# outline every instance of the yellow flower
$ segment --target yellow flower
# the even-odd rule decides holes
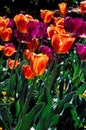
[[[5,96],[7,95],[7,92],[6,91],[2,91],[2,95]]]
[[[86,128],[86,125],[84,125],[84,128]]]
[[[79,94],[79,98],[80,97],[86,98],[86,93],[82,93],[84,94]]]

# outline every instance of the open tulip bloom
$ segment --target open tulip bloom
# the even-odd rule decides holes
[[[40,19],[36,19],[36,15],[35,17],[29,14],[22,13],[16,14],[13,18],[9,18],[2,16],[0,18],[0,130],[64,130],[80,130],[86,128],[86,22],[85,18],[86,10],[82,12],[79,12],[80,17],[79,18],[76,12],[74,18],[71,13],[69,17],[67,9],[67,2],[62,2],[57,5],[59,11],[56,15],[56,11],[44,9],[40,10]]]

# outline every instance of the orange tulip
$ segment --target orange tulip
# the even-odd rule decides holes
[[[84,11],[86,11],[86,1],[81,1],[80,4],[80,11],[83,15]]]
[[[53,18],[54,26],[58,26],[59,25],[64,26],[64,18],[60,17],[55,17]]]
[[[59,35],[61,34],[55,34],[57,35],[53,35],[52,40],[52,45],[55,51],[59,54],[65,54],[68,50],[69,52],[69,50],[73,44],[75,39],[75,38],[68,34]]]
[[[10,28],[7,28],[3,29],[0,35],[2,40],[7,42],[8,41],[10,40],[12,33],[12,29]]]
[[[41,10],[41,17],[43,21],[43,22],[48,23],[52,20],[54,13],[54,11],[48,10]]]
[[[0,45],[0,50],[1,52],[4,48],[4,46]]]
[[[66,34],[66,32],[64,28],[64,26],[59,25],[55,27],[56,32],[60,34]]]
[[[66,13],[67,7],[66,9],[67,5],[65,2],[61,2],[63,3],[58,4],[59,10],[59,15],[63,17],[64,15],[65,17]]]
[[[48,25],[47,31],[48,37],[51,39],[54,34],[56,34],[56,32],[55,28],[53,24],[52,23],[49,27]]]
[[[8,68],[13,69],[13,68],[18,66],[20,64],[18,60],[16,60],[16,61],[9,58],[8,61]]]
[[[11,56],[16,52],[15,47],[8,45],[4,46],[4,49],[3,50],[6,56]]]
[[[49,59],[47,55],[41,53],[39,54],[32,53],[31,57],[31,61],[30,64],[32,71],[36,74],[34,75],[39,76],[43,74],[45,70],[48,63]]]
[[[14,22],[15,22],[18,30],[22,33],[27,33],[27,25],[30,19],[32,19],[32,17],[28,15],[21,14],[17,14],[14,18]]]
[[[28,65],[23,65],[22,68],[24,76],[26,79],[30,79],[34,77],[35,77],[35,75],[33,71],[32,71],[30,66]]]
[[[0,18],[0,34],[4,28],[6,28],[9,23],[10,18],[9,20],[9,18],[1,17]]]
[[[24,55],[26,60],[30,60],[31,54],[31,52],[27,49],[24,50]]]
[[[27,43],[27,48],[31,51],[35,51],[37,49],[39,40],[36,38],[37,39],[32,39],[32,41]]]

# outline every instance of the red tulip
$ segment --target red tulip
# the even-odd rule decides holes
[[[28,65],[23,65],[22,68],[24,76],[26,79],[30,79],[34,77],[35,75],[30,66]]]

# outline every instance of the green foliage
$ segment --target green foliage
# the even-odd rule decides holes
[[[76,53],[75,48],[76,43],[78,42],[76,38],[76,40],[74,44],[68,52],[64,54],[57,54],[52,48],[53,55],[52,62],[51,60],[42,76],[35,76],[35,78],[29,79],[25,79],[25,78],[22,72],[22,67],[23,63],[29,64],[29,60],[28,62],[24,57],[23,51],[26,47],[26,42],[24,46],[20,44],[20,46],[17,51],[18,51],[17,54],[14,59],[15,59],[19,58],[20,62],[21,62],[19,66],[15,67],[11,70],[9,68],[7,64],[7,61],[8,57],[6,57],[1,51],[2,56],[0,58],[0,122],[1,128],[2,126],[4,130],[30,130],[32,126],[35,130],[47,130],[51,127],[51,130],[61,130],[65,129],[70,130],[77,130],[84,129],[84,125],[86,124],[86,61],[81,61],[81,60]],[[30,0],[30,4],[32,5],[33,3],[38,4],[40,0]],[[79,39],[80,39],[84,45],[86,43],[86,39],[85,37],[83,41],[80,37]],[[10,13],[9,7],[5,6],[6,12]],[[73,4],[79,2],[76,0],[71,0]],[[45,43],[45,39],[40,39],[42,40],[42,44]],[[50,40],[51,39],[47,39],[49,44]],[[40,53],[38,49],[36,53]]]

